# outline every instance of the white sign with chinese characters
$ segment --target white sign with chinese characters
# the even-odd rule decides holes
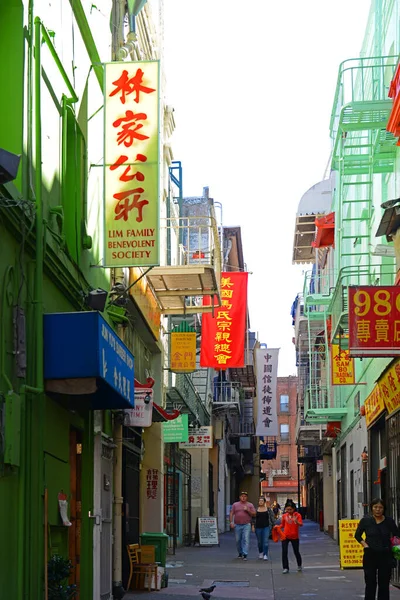
[[[268,436],[278,436],[277,405],[276,399],[277,391],[277,377],[279,349],[257,348],[255,352],[256,375],[257,381],[257,422],[256,435],[261,437]]]
[[[195,429],[189,429],[188,441],[179,443],[180,448],[190,449],[199,448],[213,448],[212,426],[206,426]]]

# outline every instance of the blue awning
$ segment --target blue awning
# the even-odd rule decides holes
[[[134,408],[134,358],[127,347],[99,313],[93,312],[56,313],[44,315],[44,375],[46,382],[46,391],[49,395],[67,397],[74,405],[88,403],[92,409]]]

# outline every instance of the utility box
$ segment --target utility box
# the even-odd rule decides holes
[[[148,533],[142,533],[140,536],[140,541],[142,546],[150,545],[155,547],[155,561],[163,567],[167,566],[166,565],[166,561],[168,542],[169,536],[162,532],[150,532]]]

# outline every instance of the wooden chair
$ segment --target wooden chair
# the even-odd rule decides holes
[[[153,577],[156,585],[157,583],[157,565],[155,562],[155,546],[144,546],[140,547],[139,544],[129,544],[127,548],[130,564],[130,572],[127,587],[128,591],[134,576],[134,581],[135,589],[143,589],[147,577],[148,591],[151,592],[151,586]]]

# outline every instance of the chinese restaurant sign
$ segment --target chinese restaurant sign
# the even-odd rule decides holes
[[[366,422],[368,428],[385,409],[385,405],[384,401],[379,385],[377,384],[369,395],[364,402]]]
[[[162,424],[164,440],[164,443],[187,442],[188,440],[188,414],[183,414],[173,420],[165,422]]]
[[[196,332],[171,332],[171,348],[170,355],[171,357],[170,370],[176,373],[188,373],[196,371]]]
[[[257,348],[255,351],[255,358],[257,389],[257,420],[256,435],[261,437],[266,436],[278,436],[278,427],[276,398],[278,359],[279,349],[273,349]]]
[[[354,359],[350,358],[349,350],[340,348],[338,344],[332,344],[331,349],[331,361],[332,383],[334,385],[354,385],[355,381]]]
[[[179,448],[191,449],[198,448],[213,448],[212,426],[205,426],[200,428],[189,430],[188,442],[183,442],[179,444]]]
[[[392,356],[400,354],[400,286],[349,286],[349,348],[351,357],[366,357]]]
[[[113,267],[154,266],[159,265],[159,61],[147,62],[116,62],[105,64],[104,155],[104,266]]]
[[[246,322],[248,273],[240,272],[222,272],[221,277],[221,306],[214,309],[214,317],[212,313],[202,314],[202,329],[200,363],[200,367],[212,367],[218,369],[223,369],[235,367],[243,367],[245,363],[244,355]]]
[[[400,408],[400,360],[397,360],[395,364],[379,379],[378,383],[379,389],[389,415]]]
[[[339,532],[340,554],[340,568],[362,567],[364,550],[362,546],[355,540],[354,535],[359,522],[358,520],[339,520]]]

